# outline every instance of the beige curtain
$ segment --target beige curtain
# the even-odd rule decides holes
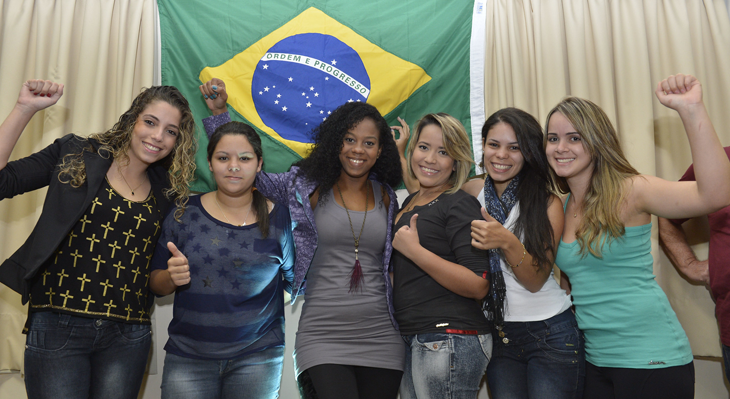
[[[55,139],[71,132],[84,135],[109,129],[143,87],[151,86],[153,79],[154,35],[154,0],[129,1],[125,0],[63,0],[0,0],[0,85],[2,92],[0,99],[0,118],[4,119],[14,105],[22,83],[29,78],[49,79],[66,84],[64,94],[56,105],[36,115],[22,135],[11,156],[11,160],[26,156],[45,147]],[[45,189],[0,202],[0,259],[5,260],[24,242],[37,220],[45,195]],[[0,284],[0,371],[21,370],[25,338],[21,333],[26,317],[26,309],[20,303],[20,296]]]
[[[730,116],[725,99],[730,91],[730,81],[726,71],[730,61],[730,22],[724,1],[668,0],[622,1],[596,0],[528,1],[489,0],[487,5],[485,79],[485,111],[487,116],[505,106],[515,106],[531,113],[543,124],[547,112],[566,95],[573,95],[590,99],[600,105],[610,117],[619,133],[623,149],[630,162],[641,172],[672,180],[679,179],[691,162],[689,147],[680,119],[675,112],[663,107],[653,96],[657,83],[668,75],[680,72],[697,76],[703,84],[704,100],[722,143],[730,146]],[[690,340],[695,356],[721,356],[713,301],[705,288],[691,285],[680,277],[657,244],[655,222],[654,251],[657,280],[666,292]],[[706,232],[703,239],[693,239],[698,256],[706,258]],[[688,224],[688,236],[698,237],[702,222]]]

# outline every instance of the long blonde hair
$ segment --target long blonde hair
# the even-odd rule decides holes
[[[549,122],[552,115],[557,112],[566,117],[577,133],[581,135],[583,148],[590,154],[593,165],[593,171],[588,189],[583,201],[583,218],[576,232],[576,237],[580,247],[580,254],[585,256],[588,252],[597,257],[601,257],[601,247],[610,239],[618,238],[624,234],[625,228],[620,216],[621,208],[626,198],[625,179],[639,174],[626,159],[621,148],[616,132],[605,112],[597,105],[591,101],[575,97],[568,97],[563,100],[550,111],[546,117],[544,144],[547,144],[547,137]],[[550,170],[561,194],[570,192],[566,179],[556,175],[552,169]]]
[[[451,194],[457,192],[466,181],[468,177],[471,167],[474,162],[469,138],[464,127],[460,121],[449,114],[443,113],[428,114],[423,117],[417,122],[415,134],[411,139],[406,151],[408,155],[407,169],[410,177],[416,179],[410,160],[417,146],[421,132],[427,125],[435,125],[440,127],[442,131],[444,148],[446,152],[455,162],[455,170],[451,174],[449,182],[452,186],[446,193]]]
[[[168,176],[170,180],[170,187],[164,193],[169,199],[174,200],[176,207],[175,218],[182,216],[190,193],[188,184],[194,179],[195,163],[194,159],[197,143],[194,137],[195,127],[194,119],[188,103],[184,96],[174,86],[155,86],[144,90],[134,99],[130,108],[121,115],[119,119],[111,129],[102,133],[91,134],[89,138],[95,140],[100,145],[96,149],[89,141],[81,151],[64,156],[58,177],[59,181],[69,184],[73,187],[78,188],[86,182],[86,168],[83,158],[83,151],[94,152],[105,158],[111,157],[123,165],[129,162],[128,153],[133,130],[139,116],[149,104],[158,101],[166,102],[179,110],[181,114],[178,137],[172,150],[168,156],[157,162],[168,170]]]

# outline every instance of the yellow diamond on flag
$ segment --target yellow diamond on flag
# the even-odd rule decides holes
[[[313,6],[218,67],[205,67],[198,76],[202,83],[215,77],[225,81],[231,107],[252,124],[304,157],[311,147],[310,132],[341,104],[354,101],[366,102],[376,107],[384,115],[391,111],[431,79],[422,68],[387,52]]]

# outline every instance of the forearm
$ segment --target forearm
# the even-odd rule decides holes
[[[177,287],[172,280],[170,273],[166,270],[157,269],[157,270],[152,271],[150,279],[150,289],[153,293],[161,296],[165,296],[174,293]]]
[[[470,298],[477,299],[483,299],[487,294],[489,290],[489,281],[477,275],[471,270],[461,265],[446,260],[420,246],[415,252],[411,259],[414,263],[441,285],[447,289],[459,295]]]
[[[670,261],[677,267],[679,271],[686,275],[691,274],[691,263],[699,261],[687,242],[686,236],[681,226],[676,225],[667,219],[658,217],[660,244]]]
[[[403,178],[403,182],[409,194],[411,194],[419,190],[420,186],[418,180],[411,177],[408,171],[407,165],[407,161],[403,154],[400,154],[400,158]]]
[[[532,256],[526,250],[520,241],[513,235],[514,239],[507,242],[502,248],[505,259],[515,275],[516,279],[528,290],[533,293],[537,292],[542,288],[550,274],[548,270],[535,264]]]
[[[730,204],[730,163],[711,122],[704,104],[701,102],[684,107],[678,110],[689,140],[693,160],[695,176],[699,198],[703,199],[707,207],[709,213]]]
[[[0,127],[0,169],[3,169],[7,164],[10,156],[20,136],[36,111],[28,107],[27,108],[17,103]]]

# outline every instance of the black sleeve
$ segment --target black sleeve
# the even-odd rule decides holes
[[[446,224],[445,228],[446,234],[450,247],[456,258],[456,263],[470,269],[480,276],[484,276],[484,272],[489,270],[488,252],[475,248],[471,245],[471,222],[482,218],[480,210],[481,206],[476,198],[466,193],[460,191],[452,195],[453,202],[451,202],[446,210]]]
[[[56,140],[44,149],[29,156],[8,163],[0,172],[0,199],[11,198],[15,196],[47,186],[54,177],[54,171],[61,160],[63,148],[69,141],[74,140],[74,135],[70,134]],[[80,145],[78,151],[82,148]]]

